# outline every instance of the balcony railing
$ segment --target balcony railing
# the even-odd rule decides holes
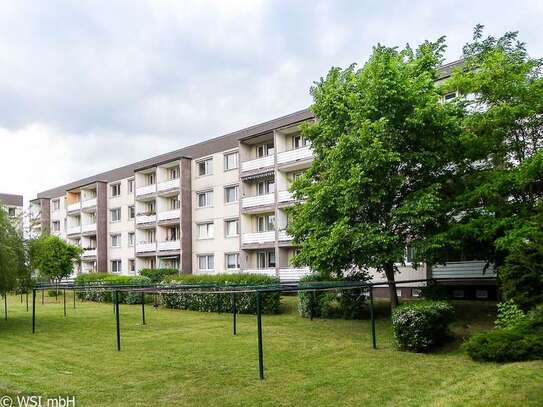
[[[278,231],[278,241],[290,241],[293,239],[292,236],[288,235],[286,228]]]
[[[81,202],[77,202],[75,203],[69,204],[67,207],[68,212],[77,211],[81,209]]]
[[[168,241],[158,242],[158,250],[161,251],[165,251],[180,250],[180,241],[178,240],[176,241]]]
[[[294,200],[293,195],[291,192],[287,191],[278,191],[278,202],[290,202]]]
[[[82,208],[88,208],[96,206],[97,202],[97,200],[96,198],[92,198],[87,200],[82,201]]]
[[[81,228],[80,224],[79,226],[71,226],[67,228],[67,234],[77,234],[81,233],[82,228]]]
[[[156,214],[152,214],[154,215],[137,215],[136,218],[136,224],[140,224],[156,222],[156,218],[157,218]]]
[[[242,272],[252,274],[261,274],[271,276],[276,276],[276,273],[275,268],[271,268],[261,269],[256,268],[254,269],[243,269]]]
[[[492,265],[487,268],[486,272],[483,273],[486,262],[484,261],[461,261],[459,262],[449,262],[444,265],[437,265],[432,268],[432,277],[437,278],[466,278],[489,277],[496,277],[496,271]]]
[[[308,147],[304,147],[302,148],[296,149],[278,153],[277,160],[278,164],[284,164],[297,161],[312,159],[313,155],[311,149]]]
[[[175,219],[179,219],[180,217],[180,212],[179,208],[174,210],[164,211],[158,212],[157,217],[158,221],[161,221]]]
[[[97,227],[96,228],[96,223],[92,223],[94,224],[90,224],[82,225],[81,227],[81,231],[82,233],[87,232],[91,232],[96,231]]]
[[[162,182],[158,184],[158,191],[163,191],[168,190],[175,189],[180,187],[180,181],[177,177],[177,179],[174,179]]]
[[[274,156],[269,156],[255,159],[243,162],[242,163],[241,167],[242,171],[249,171],[258,169],[262,168],[271,167],[274,165]]]
[[[95,248],[91,249],[85,249],[83,252],[82,256],[85,257],[92,257],[97,255],[97,249]]]
[[[288,281],[286,282],[295,281],[299,281],[303,277],[311,273],[309,267],[301,268],[295,268],[283,267],[279,269],[279,277],[281,281]]]
[[[141,242],[136,245],[136,252],[142,253],[143,252],[152,252],[156,251],[156,242]]]
[[[275,240],[275,231],[267,231],[269,232],[246,233],[242,234],[242,243],[244,244],[263,243],[274,242]]]
[[[139,187],[136,190],[136,196],[139,196],[151,194],[156,192],[156,184],[152,184],[150,185]]]
[[[248,208],[261,206],[268,205],[273,205],[274,203],[275,198],[273,193],[269,194],[256,196],[246,197],[245,196],[242,200],[242,208]]]

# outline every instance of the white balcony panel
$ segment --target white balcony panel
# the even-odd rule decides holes
[[[161,251],[165,251],[180,250],[180,241],[165,241],[163,242],[158,242],[158,250]]]
[[[293,239],[292,236],[288,235],[287,230],[283,229],[278,231],[278,240],[281,241],[290,241]]]
[[[69,234],[77,234],[81,233],[81,226],[70,226],[72,227],[68,227],[67,232]]]
[[[294,200],[293,195],[291,192],[287,191],[278,191],[278,202],[289,202]]]
[[[262,195],[258,196],[244,197],[242,200],[242,207],[245,208],[255,207],[259,206],[268,205],[272,205],[274,204],[274,200],[275,198],[273,193],[271,194]]]
[[[310,274],[310,270],[307,266],[306,268],[280,268],[279,271],[279,277],[281,281],[285,281],[287,282],[294,281],[298,281],[303,277]]]
[[[82,201],[82,208],[87,208],[91,207],[96,206],[97,200],[96,198],[92,198],[87,200]]]
[[[178,188],[180,187],[180,180],[178,179],[173,179],[171,180],[165,181],[158,184],[158,191],[163,191]]]
[[[96,231],[96,223],[92,224],[82,225],[81,230],[83,232],[89,232]]]
[[[256,274],[261,274],[269,276],[276,276],[276,272],[274,268],[269,268],[265,269],[245,269],[242,271],[243,273]]]
[[[156,218],[157,218],[156,214],[154,215],[140,215],[136,216],[136,223],[139,224],[156,222]]]
[[[158,212],[157,217],[158,221],[168,220],[175,219],[179,219],[180,217],[180,211],[181,210],[177,209],[176,210],[164,211]]]
[[[437,265],[432,268],[432,276],[435,278],[466,278],[489,277],[496,277],[496,272],[493,266],[491,265],[487,268],[486,272],[483,273],[486,262],[482,261],[465,261],[461,262],[449,262],[444,265]]]
[[[242,234],[242,243],[246,244],[257,243],[261,243],[274,242],[275,240],[275,231],[271,231],[267,232],[247,233]]]
[[[243,162],[242,163],[242,171],[249,171],[258,169],[262,168],[271,167],[274,165],[274,156],[266,156],[268,157],[264,157],[256,159]]]
[[[156,243],[154,242],[151,243],[147,242],[141,242],[136,245],[136,252],[152,252],[156,251]]]
[[[80,210],[81,208],[81,202],[77,202],[77,203],[68,204],[67,209],[69,212],[74,211]]]
[[[277,157],[278,164],[282,164],[309,159],[313,158],[311,148],[307,147],[291,150],[279,153]]]
[[[84,249],[82,256],[85,257],[89,257],[96,256],[97,254],[97,249],[86,249],[85,251]]]
[[[151,185],[139,187],[136,190],[136,196],[151,194],[156,192],[156,184],[153,184]]]

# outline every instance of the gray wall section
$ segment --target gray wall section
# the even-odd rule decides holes
[[[107,196],[107,184],[104,182],[96,182],[97,192],[96,218],[97,226],[97,271],[102,272],[108,272],[108,244],[109,240],[107,232],[108,221]]]
[[[192,198],[191,175],[191,158],[181,158],[180,166],[181,166],[180,176],[181,182],[180,190],[181,222],[181,268],[183,274],[192,274]]]

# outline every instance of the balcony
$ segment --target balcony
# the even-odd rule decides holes
[[[180,250],[180,241],[178,240],[176,241],[168,241],[158,242],[158,251],[169,251]]]
[[[174,210],[164,211],[158,212],[157,217],[158,221],[162,221],[175,219],[179,219],[180,217],[180,212],[179,208]]]
[[[69,235],[76,234],[80,234],[82,229],[80,224],[79,226],[71,226],[67,228],[67,234]]]
[[[297,282],[303,277],[311,273],[309,267],[299,268],[293,268],[283,267],[279,269],[279,275],[280,281],[291,282]]]
[[[156,250],[156,243],[154,242],[141,242],[136,245],[136,252],[140,253],[149,252],[155,252]]]
[[[81,202],[78,202],[70,204],[67,206],[67,210],[68,212],[79,211],[81,208]]]
[[[162,182],[158,184],[158,192],[163,191],[175,189],[179,189],[180,185],[180,181],[177,177],[177,179],[174,179]]]
[[[152,194],[156,192],[156,184],[152,184],[150,185],[139,187],[136,190],[136,196],[140,196]]]
[[[432,268],[432,278],[445,278],[449,279],[454,278],[478,278],[496,277],[496,271],[492,265],[483,273],[486,262],[482,261],[462,261],[458,262],[449,262],[444,265],[437,265]]]
[[[291,202],[294,201],[293,195],[291,192],[287,191],[278,191],[278,202],[281,203]]]
[[[278,241],[289,241],[293,240],[292,236],[288,235],[286,228],[278,231]]]
[[[276,272],[274,268],[269,268],[265,269],[246,269],[242,270],[243,273],[254,274],[258,274],[270,276],[276,276]]]
[[[88,208],[90,208],[96,206],[97,202],[97,200],[96,198],[92,198],[87,200],[82,201],[81,206],[83,209]]]
[[[81,231],[82,233],[89,232],[95,232],[97,228],[96,223],[92,223],[94,224],[90,224],[82,225],[81,227]]]
[[[275,240],[275,231],[267,231],[269,232],[246,233],[242,234],[242,244],[256,244],[274,242]]]
[[[309,160],[313,158],[312,152],[309,147],[305,147],[301,148],[278,153],[277,160],[278,164],[282,164],[293,163],[293,162]]]
[[[274,156],[267,156],[265,157],[259,158],[243,162],[242,161],[241,167],[242,171],[250,171],[274,166]]]
[[[152,223],[156,222],[157,217],[156,214],[152,214],[150,215],[137,215],[136,218],[136,224],[139,224]]]
[[[275,200],[274,194],[272,193],[270,194],[256,196],[246,197],[245,196],[242,200],[242,208],[249,208],[268,205],[273,205]]]
[[[95,257],[97,254],[97,249],[95,248],[90,248],[88,249],[84,249],[82,256],[85,257]]]

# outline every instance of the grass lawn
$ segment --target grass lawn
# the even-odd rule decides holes
[[[37,334],[31,334],[31,315],[17,297],[9,297],[9,321],[0,320],[0,395],[33,394],[47,396],[76,395],[76,406],[171,406],[482,406],[543,406],[543,361],[500,365],[474,363],[459,349],[460,339],[434,354],[415,354],[393,350],[390,322],[385,316],[377,320],[377,350],[372,350],[368,321],[318,320],[311,321],[297,317],[295,296],[283,298],[285,314],[263,317],[265,381],[258,381],[256,327],[255,316],[238,316],[238,336],[231,336],[231,315],[147,308],[147,325],[141,325],[140,306],[121,305],[122,352],[117,352],[115,345],[115,321],[111,304],[78,303],[75,311],[68,300],[68,317],[64,319],[62,304],[46,297],[48,303],[43,306],[37,297]],[[458,338],[477,330],[492,326],[493,306],[483,303],[463,303],[458,310],[460,322],[453,327]]]

